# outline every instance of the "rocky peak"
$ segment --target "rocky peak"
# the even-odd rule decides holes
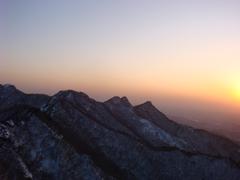
[[[57,104],[61,102],[61,103],[63,102],[70,103],[70,104],[76,107],[86,107],[84,108],[89,109],[96,101],[90,98],[89,96],[82,92],[79,92],[71,90],[63,90],[65,91],[60,91],[52,97],[50,99],[49,103],[45,105],[42,109],[46,109],[46,107],[49,107],[57,103]]]
[[[88,95],[84,94],[86,93],[80,92],[79,92],[71,90],[63,90],[65,91],[60,91],[55,95],[54,96],[54,97],[63,98],[70,100],[74,99],[75,98],[89,98]]]
[[[151,115],[150,114],[152,115],[150,116],[156,116],[156,118],[161,119],[168,119],[165,114],[164,114],[157,109],[152,103],[151,101],[146,101],[145,103],[135,106],[134,109],[138,115],[142,116],[143,114],[143,113]],[[146,118],[148,117],[143,116]]]
[[[121,98],[122,101],[125,105],[132,106],[132,105],[128,99],[128,98],[124,96],[124,97]]]
[[[122,100],[121,99],[119,96],[115,96],[106,101],[107,102],[116,104],[121,103]]]
[[[82,92],[79,92],[71,90],[63,90],[65,91],[60,91],[51,98],[50,102],[52,102],[58,100],[62,100],[67,101],[73,103],[80,102],[84,102],[90,100],[89,96]]]
[[[119,96],[115,96],[105,102],[106,104],[113,105],[120,105],[126,107],[132,107],[132,106],[127,97],[125,97],[125,96],[120,98]]]
[[[8,85],[4,85],[0,87],[0,108],[13,105],[16,104],[17,101],[21,101],[22,97],[23,97],[23,93],[15,88],[15,86],[10,85],[6,84]]]
[[[20,92],[21,91],[17,90],[15,86],[8,84],[4,84],[6,85],[0,85],[0,89],[1,93],[8,93],[8,94],[16,92]]]
[[[4,83],[3,88],[10,88],[15,89],[17,88],[13,85],[9,84],[5,84]]]
[[[151,101],[146,101],[145,103],[135,106],[137,107],[141,108],[139,107],[146,109],[152,108],[156,109],[154,106]]]
[[[9,108],[18,105],[26,105],[39,108],[49,100],[49,96],[41,94],[26,94],[19,90],[14,86],[12,85],[7,84],[5,85],[0,86],[0,108]]]

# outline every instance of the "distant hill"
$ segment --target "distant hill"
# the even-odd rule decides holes
[[[239,144],[240,144],[240,130],[239,132],[240,127],[240,123],[237,121],[231,121],[231,122],[220,120],[216,121],[206,120],[204,121],[186,118],[184,117],[169,115],[170,119],[172,119],[177,122],[181,124],[189,125],[189,126],[206,130],[222,136],[226,137]],[[231,119],[230,117],[229,119]]]

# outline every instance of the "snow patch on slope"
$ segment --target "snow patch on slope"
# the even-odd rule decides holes
[[[182,149],[184,147],[188,144],[183,140],[176,137],[171,136],[171,135],[162,129],[158,127],[149,121],[145,119],[140,119],[140,121],[143,125],[142,131],[146,134],[165,143],[171,146],[177,147]]]

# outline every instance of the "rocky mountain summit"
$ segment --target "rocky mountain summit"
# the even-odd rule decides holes
[[[225,138],[214,135],[206,131],[196,129],[176,123],[154,107],[150,101],[134,107],[126,98],[114,97],[105,102],[98,102],[83,93],[70,90],[62,91],[51,97],[46,95],[34,94],[25,94],[11,85],[0,85],[0,179],[7,180],[29,179],[40,180],[74,180],[84,179],[88,180],[103,179],[124,179],[128,180],[138,179],[147,180],[168,179],[172,180],[179,179],[189,180],[196,179],[236,180],[240,179],[240,146]]]

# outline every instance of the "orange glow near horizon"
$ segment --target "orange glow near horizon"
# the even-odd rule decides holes
[[[237,101],[240,103],[240,82],[237,82],[235,86],[234,87],[234,95]]]

